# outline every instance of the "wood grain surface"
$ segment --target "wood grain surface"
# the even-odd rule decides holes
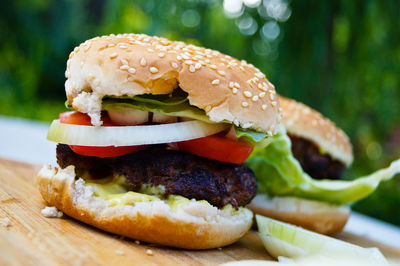
[[[176,249],[141,243],[137,243],[133,240],[123,239],[111,234],[101,231],[65,216],[61,218],[45,218],[40,211],[46,206],[35,186],[35,176],[41,166],[22,163],[0,158],[0,265],[127,265],[215,265],[234,260],[259,259],[272,260],[263,247],[255,231],[248,232],[241,240],[234,244],[224,248],[202,251],[193,251]],[[347,233],[337,236],[347,241],[367,247],[378,247],[387,258],[400,259],[400,251]],[[9,226],[2,226],[2,220],[7,217],[10,221]]]

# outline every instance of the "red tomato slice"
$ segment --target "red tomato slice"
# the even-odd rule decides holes
[[[121,146],[117,147],[113,146],[107,146],[103,147],[91,146],[69,145],[70,147],[75,153],[86,156],[92,156],[104,158],[105,157],[112,157],[125,155],[134,152],[141,150],[146,147],[142,145],[130,146]],[[67,124],[85,125],[92,126],[90,117],[86,114],[74,111],[66,112],[59,114],[60,122]],[[103,126],[115,126],[110,120],[107,116],[102,116]]]
[[[90,117],[86,114],[75,111],[71,111],[69,112],[64,112],[59,114],[59,118],[61,123],[69,124],[84,125],[92,126]],[[103,115],[102,118],[103,124],[101,125],[106,126],[116,126],[111,121],[108,116]]]
[[[176,144],[180,150],[186,151],[196,155],[219,161],[224,162],[238,164],[244,163],[251,153],[254,148],[248,144],[242,142],[229,139],[223,136],[217,135],[210,136],[196,139],[181,142],[177,142]]]

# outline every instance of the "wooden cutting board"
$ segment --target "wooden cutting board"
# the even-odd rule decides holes
[[[122,239],[114,235],[101,231],[65,216],[61,218],[45,218],[40,211],[46,206],[34,184],[36,174],[41,166],[22,163],[0,158],[0,265],[123,265],[127,264],[148,265],[215,265],[234,260],[259,259],[272,260],[263,247],[255,231],[248,232],[241,240],[234,244],[224,248],[202,251],[189,251],[136,242],[128,239]],[[366,247],[378,247],[387,258],[400,259],[400,250],[385,246],[347,233],[337,236],[347,241]],[[2,221],[6,216],[10,221],[9,226],[2,226]]]

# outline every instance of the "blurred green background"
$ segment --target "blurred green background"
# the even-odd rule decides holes
[[[216,49],[252,63],[263,71],[281,94],[301,101],[318,110],[331,119],[349,135],[353,143],[356,158],[352,168],[346,174],[346,178],[352,178],[369,173],[388,164],[392,160],[400,157],[400,4],[395,0],[337,1],[239,0],[177,0],[162,1],[148,0],[126,1],[98,0],[16,0],[4,2],[0,12],[0,114],[49,121],[55,118],[64,108],[64,74],[66,61],[69,53],[74,47],[89,38],[104,34],[132,32],[163,36],[175,40],[182,40]],[[377,192],[353,206],[356,210],[400,226],[400,177],[382,184]]]

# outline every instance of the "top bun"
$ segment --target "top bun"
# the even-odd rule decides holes
[[[323,116],[318,112],[303,104],[287,98],[279,96],[279,100],[283,111],[283,119],[282,121],[289,134],[304,138],[312,142],[325,151],[333,158],[340,161],[348,166],[353,162],[353,156],[352,147],[348,137],[341,129],[337,128],[333,122]]]
[[[240,127],[275,134],[280,120],[278,99],[274,87],[257,68],[243,60],[241,61],[216,51],[180,42],[139,34],[121,34],[100,37],[96,37],[83,43],[71,52],[67,65],[66,76],[67,80],[65,84],[68,101],[78,111],[89,114],[94,125],[101,125],[100,119],[101,101],[104,96],[126,96],[130,97],[143,94],[169,94],[179,86],[183,91],[187,92],[190,104],[204,110],[211,121],[217,122],[228,121]]]

